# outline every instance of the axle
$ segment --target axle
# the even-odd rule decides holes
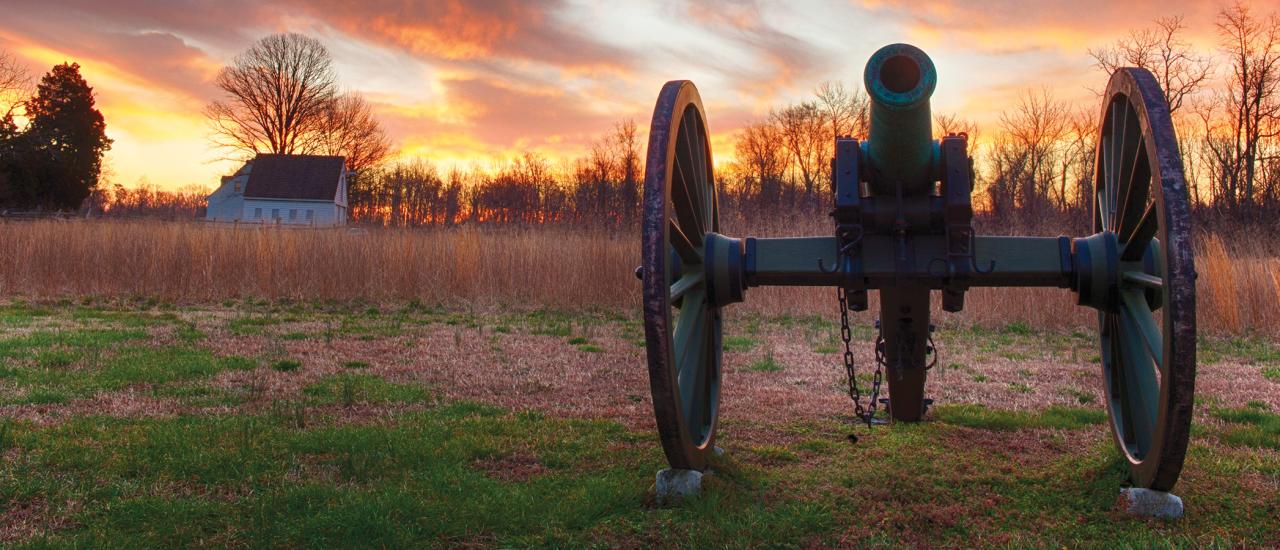
[[[712,292],[712,301],[721,305],[742,301],[747,288],[763,286],[837,286],[879,290],[902,288],[942,290],[958,282],[966,287],[1041,287],[1070,289],[1078,293],[1080,304],[1109,312],[1118,307],[1117,288],[1130,285],[1158,293],[1162,288],[1150,282],[1159,277],[1160,242],[1154,241],[1143,250],[1133,252],[1133,261],[1109,262],[1105,258],[1118,257],[1114,233],[1104,232],[1086,238],[983,236],[974,237],[973,261],[977,266],[963,274],[948,271],[947,238],[942,235],[922,235],[903,238],[885,235],[864,235],[860,241],[860,254],[842,259],[846,264],[839,270],[838,237],[732,238],[714,232],[706,235],[704,276]]]
[[[744,278],[748,287],[769,285],[792,286],[849,286],[850,282],[861,283],[865,289],[880,289],[915,285],[928,289],[941,289],[956,275],[948,272],[945,237],[941,235],[925,235],[904,239],[881,235],[866,235],[862,241],[862,255],[845,261],[861,264],[859,269],[828,271],[837,265],[835,237],[766,238],[746,238],[744,244]],[[1037,286],[1066,288],[1070,286],[1072,271],[1069,240],[1065,237],[988,237],[977,237],[974,260],[980,266],[995,266],[988,272],[973,271],[966,277],[967,287]]]

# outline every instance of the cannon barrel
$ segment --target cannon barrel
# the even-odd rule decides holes
[[[917,47],[901,43],[884,46],[869,59],[864,72],[864,83],[871,102],[869,132],[865,146],[870,170],[867,179],[873,195],[895,195],[900,182],[905,196],[922,196],[928,194],[934,181],[935,149],[933,140],[929,99],[935,89],[937,78],[935,67],[929,57]]]

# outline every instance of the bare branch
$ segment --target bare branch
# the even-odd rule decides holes
[[[6,119],[15,114],[15,110],[32,94],[32,80],[28,72],[12,54],[0,50],[0,119]]]
[[[225,99],[212,102],[206,109],[217,146],[251,155],[260,152],[283,154],[303,153],[315,147],[315,136],[322,130],[326,117],[337,95],[336,78],[328,51],[315,39],[292,33],[268,36],[241,54],[219,73],[215,83],[226,93]]]
[[[1181,37],[1187,28],[1181,15],[1156,18],[1154,27],[1130,31],[1128,36],[1115,42],[1112,46],[1096,50],[1090,49],[1089,54],[1095,59],[1095,66],[1109,74],[1122,67],[1138,67],[1152,72],[1161,85],[1171,113],[1176,112],[1183,104],[1185,99],[1201,88],[1212,75],[1211,64],[1208,58],[1195,52],[1190,44]]]
[[[339,155],[345,157],[348,168],[357,172],[376,165],[387,157],[390,145],[369,104],[362,96],[349,93],[332,100],[324,111],[319,122],[315,138],[304,145],[306,152],[316,152],[328,155]]]

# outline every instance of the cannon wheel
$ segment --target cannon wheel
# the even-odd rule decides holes
[[[721,367],[721,312],[708,299],[702,262],[705,235],[718,230],[718,211],[706,122],[699,94],[691,81],[670,81],[662,88],[651,123],[645,173],[642,238],[643,309],[651,390],[659,434],[670,465],[675,468],[705,470],[708,455],[713,449],[718,409]]]
[[[1195,320],[1195,277],[1188,191],[1174,129],[1164,97],[1153,75],[1144,69],[1123,68],[1112,74],[1104,100],[1100,138],[1097,154],[1097,189],[1094,213],[1094,231],[1115,234],[1118,275],[1111,306],[1100,313],[1101,356],[1106,400],[1113,436],[1127,460],[1134,486],[1167,491],[1175,484],[1181,470],[1188,444],[1193,407],[1196,339]]]

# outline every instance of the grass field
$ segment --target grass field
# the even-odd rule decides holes
[[[52,300],[95,296],[111,298],[153,298],[183,305],[247,299],[422,301],[460,308],[504,309],[515,305],[526,308],[638,310],[640,289],[632,274],[639,262],[639,236],[634,232],[611,233],[559,227],[473,227],[410,230],[364,229],[282,230],[257,226],[232,228],[225,225],[145,221],[46,221],[0,222],[0,257],[18,260],[0,263],[0,296]],[[1224,336],[1262,336],[1280,339],[1280,237],[1248,233],[1243,237],[1209,234],[1197,238],[1198,325],[1202,333]],[[974,289],[969,296],[961,320],[991,325],[1025,323],[1036,328],[1067,330],[1090,326],[1097,321],[1092,312],[1076,306],[1074,294],[1064,289]],[[834,312],[834,291],[829,288],[756,288],[735,309],[765,315],[805,315]],[[795,225],[725,229],[734,235],[830,234],[826,218]],[[941,306],[935,299],[935,313],[941,317]]]
[[[652,423],[639,320],[632,314],[528,310],[488,313],[413,303],[245,301],[180,309],[152,300],[73,301],[0,304],[0,544],[18,546],[467,546],[740,547],[957,546],[1276,546],[1280,536],[1280,347],[1256,336],[1202,340],[1197,416],[1189,459],[1176,491],[1187,502],[1187,516],[1176,523],[1127,517],[1114,506],[1126,474],[1107,432],[1098,381],[1096,337],[1090,330],[1043,331],[1021,323],[941,327],[942,357],[927,390],[938,401],[924,424],[852,429],[837,365],[835,325],[819,317],[735,313],[728,318],[720,458],[702,496],[670,507],[656,507],[651,491],[654,473],[664,465]],[[870,365],[869,319],[858,318],[858,364]]]

